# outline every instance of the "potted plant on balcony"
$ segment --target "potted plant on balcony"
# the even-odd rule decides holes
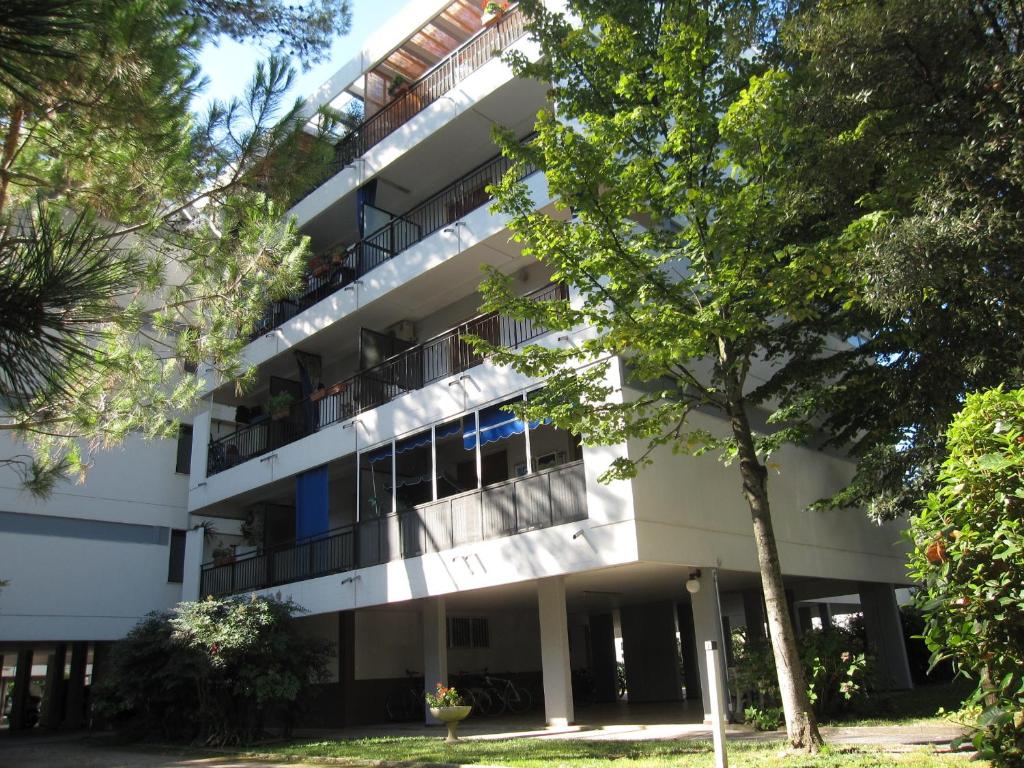
[[[219,542],[217,546],[213,549],[212,554],[214,565],[219,566],[228,565],[235,562],[235,555],[234,548]]]
[[[435,692],[426,692],[425,697],[431,715],[445,724],[448,730],[446,742],[454,742],[458,740],[456,732],[459,723],[470,714],[472,707],[464,704],[461,696],[454,687],[446,687],[438,683]]]
[[[400,74],[396,74],[392,79],[387,90],[388,94],[392,99],[396,99],[408,92],[411,86],[408,80]]]
[[[294,397],[288,392],[280,392],[269,397],[267,405],[272,419],[277,420],[286,419],[289,415],[291,406],[294,401]]]
[[[486,0],[482,5],[481,25],[485,27],[491,26],[496,23],[510,7],[510,3],[503,0]]]

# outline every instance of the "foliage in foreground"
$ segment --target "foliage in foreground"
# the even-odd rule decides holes
[[[277,717],[287,728],[308,687],[322,678],[328,649],[323,642],[300,635],[294,616],[298,608],[291,602],[263,598],[208,600],[179,604],[172,614],[150,614],[114,647],[97,686],[96,714],[136,730],[147,738],[218,745],[248,743],[259,737],[270,717]]]
[[[510,132],[498,135],[499,143],[516,165],[494,189],[498,209],[509,215],[513,239],[577,293],[573,300],[535,302],[516,296],[508,279],[495,270],[482,288],[486,309],[532,321],[550,330],[596,329],[597,333],[557,348],[531,344],[520,350],[485,348],[495,362],[548,381],[546,387],[517,411],[528,419],[546,419],[583,437],[585,445],[630,445],[629,454],[615,457],[603,479],[630,479],[654,461],[674,461],[674,455],[716,454],[736,467],[735,488],[749,508],[787,728],[793,744],[811,748],[820,743],[788,613],[769,495],[771,456],[785,444],[804,440],[811,425],[800,421],[789,388],[795,380],[813,379],[836,350],[830,339],[851,337],[859,326],[848,301],[857,288],[839,248],[827,247],[853,213],[837,179],[846,171],[838,165],[822,174],[807,133],[792,128],[794,84],[786,68],[772,67],[780,2],[574,0],[566,5],[578,24],[532,0],[522,0],[543,55],[537,64],[511,54],[516,73],[553,84],[551,108],[538,114],[536,139],[522,146]],[[542,168],[559,214],[538,209],[521,177],[525,167]],[[700,419],[704,413],[721,417],[715,432]],[[620,360],[624,366],[621,389],[615,385]]]
[[[298,6],[279,0],[145,0],[64,0],[57,2],[0,3],[0,336],[0,395],[5,413],[0,428],[30,442],[34,455],[1,456],[0,464],[18,471],[27,489],[43,497],[68,470],[84,471],[91,451],[117,443],[133,432],[153,437],[175,437],[178,416],[191,408],[201,387],[200,362],[229,379],[243,376],[239,353],[270,299],[292,290],[305,263],[307,242],[282,215],[294,193],[318,172],[330,145],[301,132],[308,115],[284,99],[295,73],[281,56],[259,65],[246,92],[227,103],[213,102],[203,118],[189,112],[202,84],[195,61],[201,48],[219,34],[259,40],[312,62],[349,23],[348,0],[318,0]],[[334,119],[324,114],[319,128],[330,132]]]
[[[621,741],[524,739],[496,740],[463,740],[455,745],[447,745],[440,736],[433,738],[381,738],[285,744],[268,747],[275,756],[288,755],[296,758],[327,757],[355,760],[382,760],[516,766],[520,768],[550,768],[554,766],[578,768],[706,768],[714,762],[710,742],[693,740]],[[893,753],[869,747],[824,748],[818,755],[796,754],[786,750],[782,741],[763,742],[729,741],[729,765],[739,768],[929,768],[967,764],[961,755],[937,754],[931,749]],[[985,762],[970,764],[984,768]]]
[[[850,710],[866,693],[870,671],[862,640],[856,632],[838,625],[825,630],[808,630],[798,641],[799,654],[808,684],[808,695],[819,719],[831,718]],[[733,683],[753,701],[749,720],[761,730],[771,730],[778,726],[782,718],[773,715],[778,712],[779,694],[774,658],[766,640],[749,639],[743,629],[733,630],[733,654],[736,670]]]
[[[917,601],[926,618],[925,639],[936,663],[947,658],[979,677],[974,701],[983,707],[973,743],[997,765],[1018,766],[1024,759],[1024,389],[1006,391],[999,388],[970,396],[946,435],[949,453],[939,476],[940,485],[912,521],[911,530],[915,545],[910,564],[911,577],[924,585]]]

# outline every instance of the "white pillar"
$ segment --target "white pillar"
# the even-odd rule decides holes
[[[564,578],[554,577],[538,580],[537,587],[545,716],[547,726],[565,726],[574,723],[571,676],[571,669]]]
[[[424,660],[424,691],[434,691],[439,683],[446,686],[448,677],[447,662],[447,635],[445,599],[441,597],[425,599],[422,609],[423,642]],[[436,725],[440,722],[432,717],[423,702],[425,721],[428,725]]]
[[[196,601],[201,599],[201,569],[205,537],[205,529],[198,527],[186,531],[185,552],[183,570],[183,576],[181,600],[188,602]]]
[[[190,489],[196,488],[199,483],[204,482],[207,478],[207,469],[208,450],[211,434],[211,423],[212,417],[210,403],[207,401],[203,403],[204,409],[195,414],[193,420],[192,446],[190,467],[189,484]]]
[[[717,581],[714,577],[713,569],[704,568],[699,579],[700,589],[690,595],[696,645],[700,651],[697,655],[700,677],[702,683],[701,690],[706,724],[712,722],[713,709],[708,682],[709,671],[707,667],[706,654],[702,651],[708,641],[715,642],[719,649],[724,649],[725,638],[722,628],[719,599],[717,592]]]
[[[706,679],[711,703],[713,739],[715,762],[715,768],[728,768],[725,740],[725,726],[726,720],[723,666],[723,655],[715,641],[705,641],[705,666],[711,671]]]

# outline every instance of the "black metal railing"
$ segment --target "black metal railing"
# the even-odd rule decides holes
[[[308,271],[303,279],[303,286],[295,295],[272,303],[249,337],[254,339],[283,324],[304,310],[355,281],[430,235],[491,201],[486,187],[500,182],[513,162],[500,154],[490,158],[414,207],[363,238],[333,259],[330,264],[324,263],[316,271]],[[517,178],[522,179],[538,170],[527,164]]]
[[[223,561],[209,562],[201,566],[201,595],[219,596],[276,586],[448,549],[458,546],[587,519],[588,514],[583,463],[578,461],[420,505],[400,513],[367,520],[332,530],[318,536],[285,543]]]
[[[484,360],[467,339],[472,336],[510,348],[516,348],[547,333],[546,327],[528,320],[518,320],[495,313],[487,313],[474,318],[365,370],[291,405],[287,414],[276,420],[265,417],[261,421],[244,426],[230,434],[211,441],[208,453],[207,476],[212,475],[296,441],[322,428],[380,406],[401,395],[480,364]],[[526,295],[535,301],[564,300],[568,295],[565,285],[549,284]]]
[[[324,180],[335,174],[387,137],[466,78],[491,60],[500,52],[521,38],[526,32],[523,15],[517,7],[503,13],[502,18],[492,26],[482,30],[406,88],[402,93],[365,120],[335,146],[335,157]]]

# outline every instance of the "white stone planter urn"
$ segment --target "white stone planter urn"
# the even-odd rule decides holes
[[[431,715],[445,724],[448,730],[448,734],[445,741],[448,743],[459,741],[456,732],[459,723],[470,714],[472,708],[469,704],[460,706],[430,707],[429,710]]]

